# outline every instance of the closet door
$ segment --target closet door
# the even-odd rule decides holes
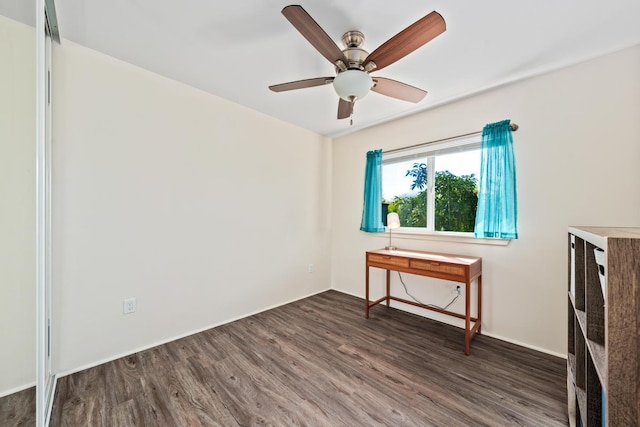
[[[36,258],[37,316],[36,411],[37,427],[47,426],[54,396],[56,378],[52,368],[52,297],[53,293],[52,278],[52,242],[51,193],[52,121],[51,85],[52,61],[52,37],[57,37],[57,22],[53,0],[36,0],[36,175]]]

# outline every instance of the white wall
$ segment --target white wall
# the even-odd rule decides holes
[[[54,50],[54,265],[54,323],[56,327],[54,363],[60,373],[69,372],[328,289],[330,285],[330,184],[331,142],[325,138],[66,41]],[[123,316],[123,298],[137,297],[137,313]],[[316,267],[313,273],[306,272],[310,262]]]
[[[566,229],[568,225],[597,225],[640,226],[640,167],[640,45],[607,56],[494,90],[404,119],[395,121],[335,140],[333,148],[332,280],[334,289],[360,296],[364,295],[364,254],[366,250],[385,246],[385,237],[359,232],[366,151],[379,148],[390,149],[479,130],[486,123],[509,118],[521,126],[514,135],[517,175],[520,238],[503,247],[413,239],[395,240],[399,247],[482,256],[483,260],[483,331],[488,334],[557,354],[566,355],[567,290]],[[442,304],[450,297],[451,284],[426,286],[427,279],[405,275],[407,284],[418,298],[429,303]],[[383,272],[373,271],[372,283],[378,297],[382,291]],[[402,294],[396,276],[392,283],[394,293]],[[464,307],[461,300],[451,307],[462,312]]]
[[[0,15],[0,362],[0,396],[35,384],[35,154],[35,33],[33,28]]]

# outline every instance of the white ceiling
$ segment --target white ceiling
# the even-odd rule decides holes
[[[342,34],[351,28],[362,31],[366,38],[363,48],[370,52],[392,36],[433,10],[439,11],[447,23],[447,31],[410,55],[374,75],[395,79],[428,90],[427,98],[417,105],[371,93],[356,104],[353,127],[348,120],[336,120],[338,98],[330,85],[280,93],[268,91],[268,85],[302,79],[334,75],[333,67],[293,27],[279,11],[290,2],[278,0],[215,1],[211,0],[55,0],[61,37],[72,41],[323,135],[338,136],[401,116],[411,114],[466,95],[640,43],[640,0],[553,0],[529,1],[499,0],[405,0],[392,2],[387,0],[307,0],[300,3],[339,46]],[[587,90],[606,90],[606,82],[594,82]]]

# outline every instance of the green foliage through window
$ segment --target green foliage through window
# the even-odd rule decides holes
[[[440,231],[473,232],[474,228],[478,197],[478,180],[474,174],[458,176],[446,170],[435,172],[435,204],[434,208],[435,230]],[[410,187],[411,191],[417,189],[422,191],[414,195],[395,196],[389,203],[388,211],[398,213],[402,227],[427,227],[427,167],[425,163],[414,163],[412,168],[407,171],[406,175],[414,179]]]
[[[474,174],[468,175],[456,176],[448,171],[436,172],[435,187],[435,229],[438,231],[449,231],[470,232],[474,231],[476,212],[478,200],[478,182]]]
[[[400,224],[404,227],[426,227],[426,191],[423,191],[414,196],[396,196],[393,200],[389,202],[388,212],[397,212],[400,219]]]

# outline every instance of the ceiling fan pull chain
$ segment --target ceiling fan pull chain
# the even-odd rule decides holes
[[[350,124],[350,126],[353,126],[353,118],[355,106],[355,100],[354,98],[351,102],[352,106],[351,104]]]

